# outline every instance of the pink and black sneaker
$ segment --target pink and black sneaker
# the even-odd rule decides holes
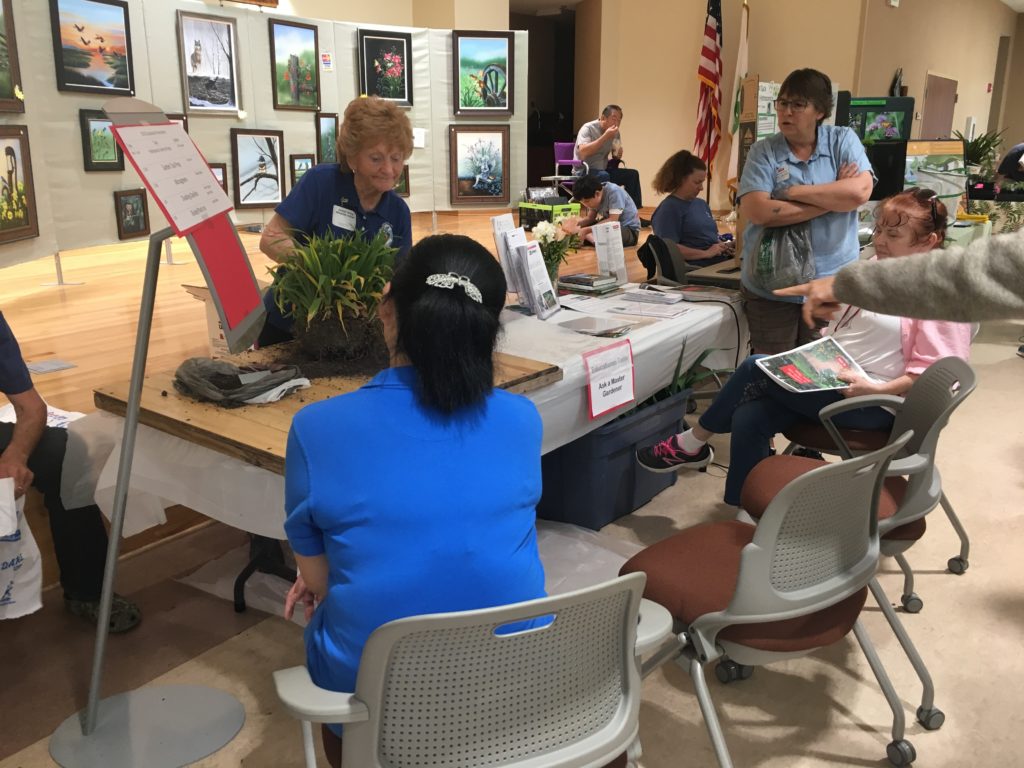
[[[636,453],[637,462],[648,471],[660,473],[673,472],[680,468],[693,469],[700,469],[712,462],[714,455],[713,450],[707,442],[702,446],[701,450],[694,454],[688,454],[681,450],[677,444],[674,435],[652,446],[638,449]]]

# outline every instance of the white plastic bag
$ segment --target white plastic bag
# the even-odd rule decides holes
[[[17,527],[13,533],[0,538],[0,620],[16,618],[33,613],[41,608],[42,569],[39,550],[31,531],[24,517],[24,494],[16,501],[17,517]],[[0,493],[9,492],[13,496],[13,480],[6,478],[12,489],[0,488]]]

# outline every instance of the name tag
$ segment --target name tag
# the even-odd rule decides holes
[[[788,166],[780,166],[776,168],[775,177],[776,183],[788,181],[790,177],[790,174]]]
[[[357,220],[356,213],[350,209],[335,204],[333,208],[332,223],[334,226],[340,229],[353,232],[356,230]]]

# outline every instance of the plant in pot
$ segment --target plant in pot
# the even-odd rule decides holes
[[[387,234],[382,231],[369,241],[361,230],[349,236],[337,237],[333,232],[310,236],[306,242],[297,246],[275,269],[273,285],[277,305],[284,316],[293,318],[296,337],[301,350],[313,359],[359,360],[382,348],[383,340],[377,317],[377,311],[385,286],[392,276],[397,249],[387,246]]]
[[[953,131],[954,137],[962,142],[964,147],[964,160],[971,177],[986,181],[992,181],[995,177],[995,170],[999,147],[1002,141],[1002,131],[992,131],[980,134],[973,139],[967,139],[960,131]]]
[[[567,255],[569,251],[577,250],[580,245],[578,219],[574,216],[563,216],[556,218],[553,222],[541,221],[534,225],[533,233],[540,246],[545,265],[553,286],[557,287],[558,275],[562,264],[567,262]]]

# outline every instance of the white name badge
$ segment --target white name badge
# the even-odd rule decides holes
[[[780,166],[776,168],[775,174],[776,182],[784,182],[789,180],[790,174],[788,166]]]
[[[353,232],[356,230],[357,220],[355,212],[336,204],[333,208],[332,223],[334,226],[340,229]]]

